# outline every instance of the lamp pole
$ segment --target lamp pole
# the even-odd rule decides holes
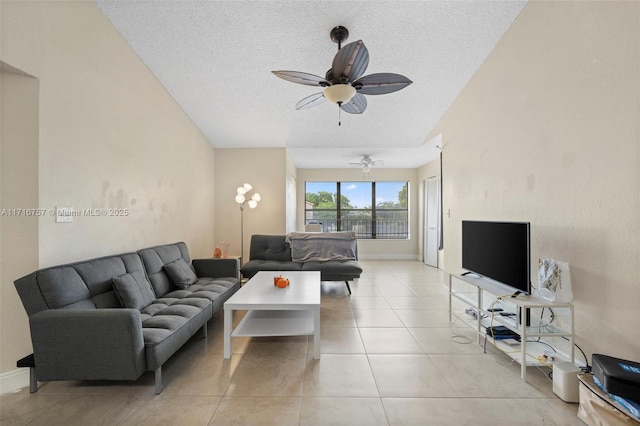
[[[252,186],[246,182],[243,186],[237,188],[237,192],[235,197],[235,201],[239,204],[239,206],[241,213],[241,244],[240,265],[244,264],[243,263],[244,251],[244,219],[243,221],[245,203],[252,209],[256,208],[258,203],[261,199],[260,194],[256,192],[247,200],[246,195],[252,190]]]
[[[243,263],[244,247],[244,236],[243,232],[244,228],[243,221],[244,208],[244,204],[243,202],[240,206],[241,216],[241,246],[240,263],[241,267]]]

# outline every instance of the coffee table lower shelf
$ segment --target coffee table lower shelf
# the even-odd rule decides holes
[[[303,310],[252,310],[247,312],[244,317],[232,333],[233,337],[243,336],[260,337],[283,336],[310,335],[314,335],[314,322],[313,311]]]

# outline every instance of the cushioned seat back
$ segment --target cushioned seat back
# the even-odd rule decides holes
[[[285,261],[291,262],[292,260],[290,245],[285,240],[285,235],[253,235],[251,239],[250,252],[250,260],[254,260]]]
[[[82,309],[113,308],[122,307],[113,289],[112,278],[128,273],[140,271],[144,274],[144,268],[137,253],[124,254],[88,260],[70,264],[57,266],[36,271],[15,281],[15,285],[26,311],[29,316],[41,311],[49,309]]]
[[[161,297],[167,293],[176,289],[176,287],[163,269],[165,265],[181,258],[193,269],[187,247],[183,241],[178,243],[169,244],[143,249],[137,252],[141,258],[150,281],[157,297]]]

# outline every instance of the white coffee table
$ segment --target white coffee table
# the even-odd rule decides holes
[[[266,337],[275,336],[314,335],[314,358],[320,359],[320,299],[321,288],[319,271],[260,271],[255,275],[238,291],[224,303],[224,358],[231,358],[231,337],[240,336]],[[233,310],[247,310],[246,315],[232,332]],[[279,288],[273,285],[273,278],[280,275],[290,279],[290,285],[285,288]]]

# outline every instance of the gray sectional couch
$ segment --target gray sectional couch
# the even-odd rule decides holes
[[[250,260],[241,266],[242,277],[250,278],[259,271],[320,271],[322,281],[345,281],[349,294],[352,293],[348,282],[360,277],[363,270],[357,260],[357,243],[355,238],[350,245],[351,259],[312,260],[302,261],[294,261],[292,257],[292,250],[286,235],[252,235],[250,249]]]
[[[76,380],[136,380],[146,371],[155,371],[155,391],[158,395],[162,389],[162,365],[200,329],[206,338],[207,322],[240,287],[238,268],[236,259],[195,259],[191,262],[187,246],[183,242],[147,248],[139,251],[77,262],[38,270],[14,282],[29,318],[35,366],[32,370],[32,392],[37,391],[37,381]]]

